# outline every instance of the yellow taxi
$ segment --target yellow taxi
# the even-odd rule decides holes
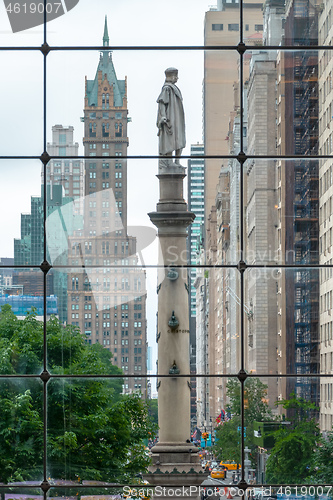
[[[225,479],[225,470],[221,468],[214,468],[211,472],[211,477],[215,479]]]
[[[228,470],[230,470],[232,471],[241,469],[241,465],[233,462],[227,462],[221,461],[220,463],[220,467],[224,467]]]

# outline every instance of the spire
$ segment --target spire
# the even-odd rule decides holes
[[[98,102],[99,82],[98,76],[100,71],[102,74],[102,79],[106,78],[108,80],[109,84],[113,86],[114,102],[111,104],[120,108],[123,104],[123,100],[126,95],[126,80],[118,80],[116,74],[111,55],[112,51],[104,48],[109,46],[109,39],[107,23],[107,16],[105,16],[105,22],[103,40],[103,45],[104,49],[102,49],[96,73],[94,80],[87,80],[87,84],[86,89],[88,101],[88,106],[97,106]]]
[[[109,44],[108,25],[107,27],[107,16],[105,16],[105,24],[104,29],[103,42],[103,46],[108,46]]]

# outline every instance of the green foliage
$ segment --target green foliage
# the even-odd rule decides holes
[[[308,480],[313,466],[314,451],[319,430],[315,419],[310,417],[317,406],[301,398],[297,398],[295,394],[291,394],[290,399],[277,402],[286,409],[295,410],[291,414],[291,425],[284,426],[274,433],[275,440],[275,444],[268,459],[266,467],[266,477],[268,482],[273,484],[276,483],[283,484],[302,483]]]
[[[156,432],[157,432],[158,426],[158,400],[156,399],[150,399],[148,402],[148,409],[150,420],[155,424],[156,428]]]
[[[326,440],[321,438],[316,449],[314,453],[313,460],[313,477],[317,483],[328,484],[333,484],[333,432],[329,432]]]
[[[24,390],[23,384],[19,381],[10,381],[1,384],[0,405],[1,409],[0,430],[0,481],[14,481],[31,480],[37,477],[42,477],[42,418],[38,411],[34,408],[32,395],[30,390]]]
[[[71,326],[62,327],[54,316],[47,323],[47,365],[50,372],[56,375],[116,375],[116,378],[52,378],[47,385],[48,419],[47,451],[48,457],[48,473],[52,478],[74,480],[130,481],[148,465],[149,459],[142,443],[156,427],[149,417],[147,404],[138,395],[122,396],[123,372],[111,363],[110,353],[100,345],[86,345],[78,328]],[[0,317],[0,374],[35,374],[37,379],[3,379],[0,384],[0,482],[6,482],[41,479],[43,471],[43,385],[38,376],[43,369],[43,323],[36,320],[34,313],[28,314],[24,320],[18,320],[9,306],[2,306]]]
[[[241,386],[238,380],[234,379],[229,379],[227,385],[227,395],[230,401],[228,409],[232,416],[230,420],[225,422],[218,426],[216,436],[218,440],[215,447],[215,453],[219,460],[229,460],[239,462],[241,454],[241,432],[239,429],[241,426]],[[253,422],[257,420],[261,421],[273,419],[267,400],[267,386],[260,381],[260,379],[251,377],[246,380],[244,387],[244,420],[246,429],[245,431],[244,444],[249,447],[254,451],[255,447],[253,440]]]
[[[267,400],[267,385],[263,384],[260,379],[251,377],[246,379],[244,386],[244,418],[247,426],[248,423],[260,420],[267,420],[272,418],[270,409]],[[227,387],[227,394],[230,400],[229,408],[232,415],[241,415],[241,386],[238,379],[233,378],[228,380]]]
[[[241,457],[241,451],[240,440],[241,436],[238,428],[241,422],[239,416],[235,416],[235,417],[219,426],[217,432],[216,436],[218,440],[215,446],[215,456],[220,460],[226,460],[233,461],[239,464]]]

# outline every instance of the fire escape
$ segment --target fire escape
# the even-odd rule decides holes
[[[319,164],[317,159],[313,158],[318,152],[318,57],[315,51],[308,50],[294,52],[294,125],[295,155],[307,155],[307,158],[296,160],[294,167],[294,239],[295,263],[305,265],[318,264],[319,254],[318,182],[319,172]],[[319,372],[319,340],[318,336],[319,308],[319,269],[300,268],[295,272],[294,289],[294,336],[295,354],[294,369],[297,374],[314,374]],[[302,44],[309,45],[318,39],[313,37],[316,29],[315,17],[311,17],[309,10],[303,10],[303,17],[295,23],[295,34],[297,39],[297,28],[300,32]],[[319,403],[319,388],[318,379],[314,378],[301,377],[296,379],[295,390],[297,395],[315,403]],[[302,6],[310,8],[309,2],[302,1]]]

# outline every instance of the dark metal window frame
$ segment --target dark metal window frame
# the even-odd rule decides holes
[[[47,128],[46,124],[47,108],[46,100],[47,94],[47,55],[53,51],[61,52],[70,51],[100,51],[104,50],[123,51],[193,51],[203,52],[206,50],[223,52],[230,51],[237,53],[240,61],[240,83],[239,88],[240,110],[240,130],[243,130],[244,117],[243,88],[244,84],[243,79],[244,57],[247,51],[258,50],[258,46],[245,44],[243,38],[245,28],[243,12],[243,1],[240,0],[239,9],[240,18],[239,29],[239,41],[238,45],[212,46],[112,46],[49,46],[47,39],[47,19],[46,8],[44,8],[43,43],[40,47],[34,46],[17,46],[0,47],[0,51],[4,52],[13,51],[22,53],[26,51],[41,51],[43,58],[43,152],[39,155],[12,155],[0,156],[0,160],[26,160],[37,159],[41,161],[45,179],[47,163],[54,158],[60,159],[69,157],[52,157],[47,152]],[[222,374],[211,374],[195,375],[195,377],[214,378],[214,377],[237,378],[241,385],[241,466],[242,464],[240,487],[246,488],[244,464],[245,455],[244,450],[244,385],[247,378],[259,376],[253,374],[247,374],[245,370],[244,300],[244,273],[247,269],[256,268],[279,268],[283,269],[318,268],[332,268],[333,265],[258,265],[247,264],[243,259],[245,247],[244,240],[244,164],[249,159],[299,159],[303,158],[312,159],[329,159],[332,155],[318,155],[314,156],[300,155],[247,155],[244,151],[244,136],[240,133],[240,152],[236,155],[196,155],[194,159],[236,159],[240,166],[240,252],[241,258],[237,264],[203,265],[173,266],[191,268],[233,268],[239,272],[240,280],[240,335],[241,365],[238,373]],[[39,377],[43,383],[43,450],[44,454],[43,463],[43,481],[32,486],[31,482],[25,489],[40,487],[46,500],[49,489],[55,486],[48,482],[47,471],[47,384],[51,379],[60,378],[116,378],[116,375],[59,375],[51,374],[47,369],[46,304],[46,288],[47,274],[51,269],[76,268],[82,269],[82,266],[53,266],[47,261],[46,242],[46,216],[47,212],[44,205],[43,224],[43,251],[44,259],[40,266],[28,265],[16,266],[0,264],[0,268],[33,269],[39,269],[43,272],[44,300],[44,339],[43,354],[44,362],[42,374],[32,375],[0,375],[0,379],[35,379]],[[317,45],[308,45],[296,46],[265,46],[266,50],[294,51],[319,50],[333,50],[333,46]],[[56,488],[83,490],[87,488],[97,490],[102,487],[119,488],[126,485],[101,483],[95,486],[70,483]],[[277,378],[300,377],[333,378],[333,374],[264,374],[260,376]],[[159,155],[127,155],[123,159],[158,159]],[[156,378],[157,375],[139,374],[143,378]],[[161,266],[148,264],[143,267],[156,269]],[[171,377],[191,377],[191,374],[179,374]],[[8,490],[9,486],[0,486],[0,493]],[[88,156],[77,156],[76,160],[83,159],[90,160]],[[44,183],[44,203],[46,203],[46,183]],[[111,265],[106,267],[121,269],[121,265]],[[23,487],[12,485],[11,492]],[[119,160],[118,156],[108,156],[108,159]],[[125,374],[130,378],[137,377],[137,374]],[[87,268],[96,268],[101,266],[83,266]],[[93,158],[105,160],[101,155]],[[160,379],[171,375],[158,375]],[[267,486],[259,483],[255,487]],[[192,158],[184,155],[183,159]],[[44,0],[44,7],[48,0]]]

